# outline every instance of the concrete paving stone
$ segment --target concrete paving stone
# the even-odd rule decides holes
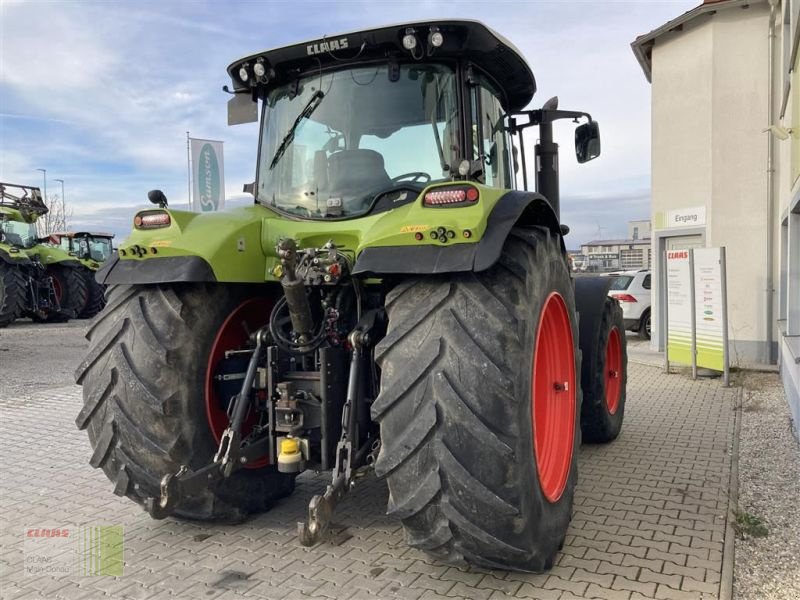
[[[636,581],[617,575],[614,580],[610,588],[618,590],[624,590],[632,592],[638,592],[644,595],[652,597],[656,589],[656,584]]]
[[[449,590],[457,583],[454,580],[450,579],[443,580],[434,578],[426,574],[420,574],[410,585],[411,587],[425,589],[433,591],[439,594],[446,595]]]
[[[515,592],[515,597],[522,598],[533,598],[537,600],[559,600],[562,594],[562,590],[558,589],[549,589],[543,588],[537,585],[532,585],[528,583],[522,583],[521,587]]]
[[[510,580],[498,577],[492,574],[486,574],[476,587],[500,591],[510,595],[513,595],[521,586],[521,582],[514,580]]]
[[[697,592],[688,592],[676,589],[660,584],[659,584],[655,593],[655,598],[659,600],[697,600],[698,596]]]
[[[679,589],[690,592],[698,592],[712,595],[717,593],[719,589],[719,582],[709,582],[699,581],[688,577],[684,577]]]
[[[647,568],[641,568],[637,578],[638,581],[660,584],[666,585],[675,589],[680,589],[682,578],[680,575],[672,575],[654,571]]]
[[[426,591],[425,589],[406,586],[399,586],[393,582],[391,582],[382,589],[375,597],[383,599],[412,600],[418,600]]]
[[[663,552],[652,548],[647,550],[647,557],[650,559],[672,562],[679,565],[686,565],[687,557],[684,553],[670,552]]]
[[[597,573],[601,574],[618,575],[631,579],[635,579],[641,567],[637,566],[627,566],[617,565],[609,562],[601,561],[597,569]]]
[[[450,581],[466,583],[472,586],[476,586],[483,577],[483,574],[475,572],[471,570],[453,567],[449,567],[445,573],[441,575],[440,579],[444,581]]]
[[[571,580],[589,583],[593,583],[607,588],[610,587],[613,582],[614,575],[610,574],[602,574],[592,571],[588,571],[583,569],[577,568],[573,574]]]
[[[594,584],[590,584],[586,591],[585,596],[586,598],[590,598],[602,600],[628,600],[631,596],[631,592],[626,590],[617,590],[599,586]]]
[[[547,589],[553,589],[571,592],[578,595],[583,594],[588,586],[588,583],[579,581],[573,581],[569,579],[562,579],[561,577],[550,575],[545,582],[543,587]]]

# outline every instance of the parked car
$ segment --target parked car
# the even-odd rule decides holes
[[[609,296],[618,300],[623,310],[624,323],[626,330],[635,331],[647,339],[651,337],[651,273],[649,269],[635,271],[629,271],[611,274],[614,279],[608,293]]]

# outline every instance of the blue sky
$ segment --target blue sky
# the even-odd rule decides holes
[[[67,200],[74,211],[72,227],[110,230],[124,238],[136,209],[147,205],[146,190],[161,188],[174,206],[187,202],[186,131],[197,137],[225,140],[225,177],[228,200],[244,202],[241,185],[253,180],[258,134],[255,125],[226,126],[226,66],[236,58],[259,50],[375,26],[423,18],[458,17],[480,19],[504,35],[523,52],[535,72],[539,89],[530,108],[538,107],[550,96],[559,95],[561,108],[590,111],[602,126],[603,156],[590,163],[578,166],[572,153],[572,128],[568,123],[555,128],[561,151],[562,220],[573,229],[567,239],[569,248],[593,238],[624,236],[628,219],[649,217],[650,147],[650,89],[628,45],[635,38],[698,4],[699,0],[468,2],[355,2],[202,2],[113,2],[0,0],[0,180],[41,186],[40,168],[47,168],[50,194],[61,191],[53,178],[65,179]],[[534,144],[533,133],[525,141],[529,149]]]

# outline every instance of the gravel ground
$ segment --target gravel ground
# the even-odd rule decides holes
[[[37,324],[27,319],[20,319],[7,328],[0,329],[0,397],[10,397],[22,395],[28,392],[68,385],[74,383],[74,370],[85,354],[88,344],[83,335],[90,320],[74,320],[67,323]]]
[[[735,552],[734,599],[797,600],[800,596],[800,448],[790,429],[790,414],[778,374],[748,373],[743,379],[739,457],[739,507],[738,520],[750,533],[741,530],[736,540]],[[752,535],[759,523],[759,519],[767,529],[765,538]]]

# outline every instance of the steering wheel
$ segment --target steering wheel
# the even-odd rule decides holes
[[[410,179],[410,182],[414,183],[416,182],[427,183],[431,181],[431,177],[430,174],[423,172],[410,172],[391,178],[392,182],[399,182],[406,179]]]

